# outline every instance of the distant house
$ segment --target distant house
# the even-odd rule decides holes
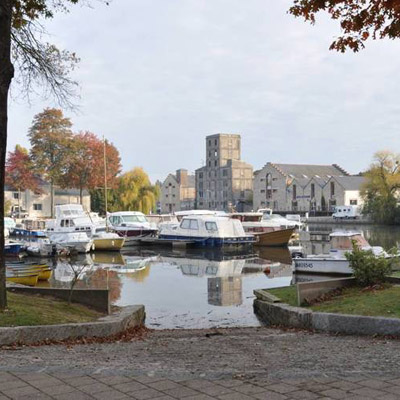
[[[333,206],[350,205],[363,206],[363,199],[360,194],[363,185],[366,181],[366,178],[362,176],[332,176],[325,185],[324,190],[325,195],[328,200],[329,204]]]
[[[170,213],[183,210],[190,210],[195,208],[195,179],[194,175],[188,175],[188,171],[185,169],[178,169],[175,175],[170,173],[161,185],[161,190],[160,203],[161,213]]]
[[[326,208],[334,206],[334,198],[330,196],[324,200],[323,188],[332,177],[349,176],[348,172],[336,164],[330,165],[286,164],[281,164],[268,162],[262,169],[254,172],[253,207],[255,210],[266,207],[272,208],[275,211],[309,211],[313,209],[320,209],[324,203]]]
[[[29,190],[20,192],[21,198],[19,200],[19,191],[6,184],[4,191],[5,201],[10,201],[11,206],[17,206],[20,204],[22,210],[26,210],[30,217],[37,218],[46,218],[51,217],[51,206],[50,185],[42,180],[41,187],[42,194],[35,193]],[[63,189],[56,187],[55,189],[54,204],[57,205],[74,203],[76,204],[80,203],[80,196],[79,189]],[[88,191],[84,189],[83,194],[83,206],[85,210],[90,211],[90,195]]]

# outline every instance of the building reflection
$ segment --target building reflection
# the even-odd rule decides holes
[[[242,280],[241,276],[230,276],[226,277],[216,277],[207,279],[208,295],[208,304],[216,306],[234,306],[242,304]]]

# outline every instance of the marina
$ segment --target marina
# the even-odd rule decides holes
[[[257,247],[232,252],[221,249],[193,248],[176,248],[154,245],[148,246],[123,247],[122,251],[111,252],[95,251],[91,253],[49,259],[45,258],[25,258],[21,263],[45,263],[54,271],[48,281],[37,281],[38,287],[50,287],[69,288],[75,273],[80,272],[76,288],[109,288],[113,306],[125,306],[140,303],[145,304],[147,316],[146,323],[150,328],[162,329],[167,328],[199,328],[245,326],[259,326],[261,323],[253,312],[254,289],[282,287],[299,282],[328,279],[329,275],[293,273],[292,248],[279,248]],[[387,250],[400,244],[400,229],[393,227],[368,226],[361,232],[371,245],[380,246]],[[312,231],[299,231],[298,243],[302,248],[306,256],[328,252],[330,244],[324,236],[313,235]],[[333,227],[318,227],[316,232],[324,232],[328,237]],[[345,225],[335,229],[354,231],[354,227]]]

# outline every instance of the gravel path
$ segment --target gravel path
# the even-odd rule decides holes
[[[350,336],[337,336],[305,332],[289,331],[260,327],[262,328],[241,328],[210,330],[169,330],[149,332],[145,339],[126,343],[112,343],[68,346],[58,345],[35,347],[27,347],[15,350],[0,350],[0,371],[44,371],[49,373],[63,371],[76,371],[90,373],[155,375],[173,379],[186,379],[193,376],[211,379],[230,378],[237,376],[248,378],[263,376],[280,379],[289,378],[308,378],[324,376],[346,377],[351,376],[400,376],[400,341]]]

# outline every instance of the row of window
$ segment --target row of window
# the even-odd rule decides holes
[[[180,228],[185,229],[195,230],[199,230],[198,220],[192,219],[183,219],[180,225]],[[217,226],[215,222],[206,222],[205,224],[206,230],[212,232],[212,231],[216,231],[218,230]]]
[[[209,171],[208,174],[208,178],[214,177],[217,178],[217,171]],[[228,175],[228,169],[223,169],[222,172],[222,177],[227,177]],[[199,179],[203,179],[204,175],[203,172],[200,172],[198,176]],[[242,176],[244,172],[242,170]]]

